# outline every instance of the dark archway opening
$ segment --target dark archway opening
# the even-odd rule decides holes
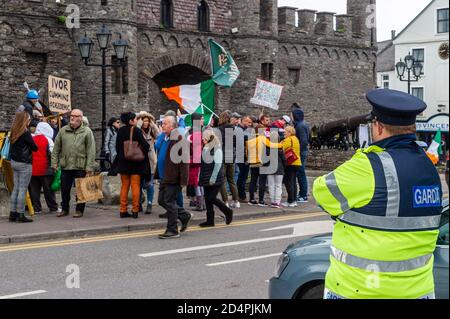
[[[149,110],[159,117],[159,115],[163,114],[168,110],[175,110],[178,108],[178,104],[173,101],[169,101],[165,95],[161,91],[161,89],[180,85],[194,85],[206,80],[211,79],[211,76],[202,70],[194,66],[187,64],[180,64],[169,68],[159,73],[151,79],[155,82],[149,87],[148,96]]]
[[[157,84],[160,88],[171,87],[181,85],[194,85],[211,78],[211,76],[202,70],[194,66],[187,64],[179,64],[163,71],[156,75],[153,79]]]

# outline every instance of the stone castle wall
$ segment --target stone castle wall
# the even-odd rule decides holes
[[[256,78],[261,78],[261,63],[273,63],[272,81],[284,86],[280,110],[268,112],[274,117],[287,113],[292,103],[297,102],[304,108],[307,120],[314,125],[367,112],[370,108],[364,98],[365,91],[375,86],[376,48],[367,31],[352,22],[359,21],[367,16],[365,8],[372,0],[348,1],[348,10],[354,16],[336,15],[337,27],[333,28],[333,14],[286,7],[278,8],[276,0],[253,0],[249,1],[207,0],[210,12],[210,32],[197,32],[197,0],[174,1],[174,29],[165,29],[160,22],[160,0],[108,0],[104,7],[99,0],[61,0],[59,5],[53,0],[0,0],[0,119],[0,129],[8,129],[15,109],[22,101],[25,91],[20,85],[26,80],[32,87],[46,90],[46,80],[49,74],[72,79],[73,106],[84,110],[98,136],[101,125],[101,68],[86,67],[81,61],[77,46],[78,39],[86,33],[95,41],[92,63],[98,63],[100,56],[95,37],[96,31],[105,23],[112,32],[114,41],[120,34],[129,41],[127,80],[127,92],[115,92],[116,70],[110,68],[107,73],[107,118],[127,110],[138,111],[144,109],[158,115],[175,106],[161,94],[160,88],[173,80],[179,84],[193,82],[210,77],[210,66],[207,40],[212,37],[231,52],[242,74],[232,89],[218,87],[216,99],[218,111],[228,109],[242,113],[259,114],[262,109],[248,103],[255,89]],[[57,21],[69,3],[78,4],[81,10],[81,29],[69,29]],[[111,62],[112,49],[108,54],[108,62]],[[299,18],[298,27],[295,22],[296,14]]]

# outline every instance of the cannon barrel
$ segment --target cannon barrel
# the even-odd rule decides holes
[[[323,136],[328,135],[334,135],[340,132],[345,129],[349,131],[355,130],[358,126],[367,122],[368,113],[363,115],[355,116],[356,117],[347,118],[326,123],[319,126],[317,131],[319,135]]]

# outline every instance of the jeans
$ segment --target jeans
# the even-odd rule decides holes
[[[281,203],[282,195],[282,189],[283,175],[270,175],[267,177],[268,181],[269,193],[270,195],[271,203]]]
[[[295,202],[296,202],[297,186],[297,176],[300,166],[287,166],[285,172],[284,181],[288,195],[288,203],[291,204]]]
[[[222,185],[221,191],[221,195],[224,202],[228,202],[228,194],[226,188],[226,182],[227,180],[230,187],[231,192],[233,201],[237,201],[238,199],[238,192],[236,184],[234,179],[235,169],[235,164],[233,163],[227,164],[229,163],[225,163],[224,166],[224,170],[226,178],[226,180]]]
[[[131,185],[132,199],[132,213],[138,213],[140,209],[140,204],[141,186],[140,175],[127,175],[121,174],[121,184],[122,184],[120,196],[120,213],[124,213],[128,212],[128,194]]]
[[[82,170],[61,170],[61,194],[62,200],[61,207],[64,212],[69,212],[70,208],[71,190],[76,178],[84,178],[86,175],[86,171]],[[76,206],[76,211],[83,213],[85,209],[85,203],[78,203]]]
[[[243,164],[245,163],[239,163],[241,164],[237,164],[239,168],[239,173],[237,181],[237,184],[238,192],[240,200],[245,200],[246,198],[246,189],[245,189],[250,169],[249,165]]]
[[[297,174],[298,181],[299,185],[299,192],[298,196],[300,197],[307,198],[308,192],[308,183],[306,175],[306,166],[308,154],[308,152],[302,152],[300,158],[301,156],[301,160],[302,164]]]
[[[215,214],[214,209],[214,205],[216,206],[226,215],[231,213],[231,209],[226,206],[224,202],[217,198],[217,196],[221,188],[220,184],[219,186],[205,186],[204,188],[205,196],[205,200],[207,212],[206,214],[207,216],[207,222],[212,223],[214,223],[214,218]]]
[[[173,184],[160,184],[159,195],[158,200],[158,204],[162,207],[167,211],[168,220],[167,227],[167,232],[178,234],[178,228],[177,221],[178,219],[183,222],[187,221],[189,218],[189,213],[177,204],[177,198],[182,191],[181,186]]]
[[[259,202],[262,203],[264,202],[265,193],[267,188],[266,185],[267,185],[267,181],[268,175],[260,174],[259,177],[259,181],[258,185],[259,191]]]
[[[141,189],[146,191],[147,195],[147,204],[150,205],[153,203],[154,199],[155,188],[154,183],[154,179],[152,174],[149,184],[148,182],[148,188],[145,188],[145,186],[147,182],[146,180],[142,180],[141,183]],[[142,191],[141,193],[140,200],[142,199]]]
[[[11,164],[13,171],[14,188],[11,194],[10,201],[10,211],[21,214],[25,214],[25,202],[26,194],[32,175],[32,164],[17,162],[12,160]]]
[[[59,209],[56,200],[55,192],[51,189],[51,185],[54,177],[50,175],[51,176],[33,176],[30,181],[29,190],[32,203],[34,210],[38,212],[42,211],[41,200],[40,202],[41,193],[41,189],[43,189],[44,196],[46,203],[48,207],[51,212],[55,212]]]

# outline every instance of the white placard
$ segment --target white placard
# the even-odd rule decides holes
[[[282,94],[283,86],[278,85],[264,80],[257,79],[257,82],[254,97],[250,101],[251,103],[262,106],[277,110],[279,109],[278,104]]]

